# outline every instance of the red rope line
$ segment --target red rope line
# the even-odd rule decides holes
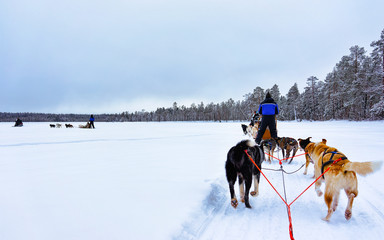
[[[331,168],[331,166],[342,159],[340,158],[332,162],[332,163],[316,180],[311,184],[301,193],[289,204],[287,203],[276,189],[265,175],[257,165],[249,154],[247,150],[244,150],[248,157],[251,161],[257,168],[273,189],[278,195],[281,199],[286,205],[287,207],[287,211],[289,223],[289,227],[290,237],[291,240],[294,240],[293,233],[293,229],[291,212],[290,208],[293,203],[299,198],[314,184]],[[280,165],[282,164],[281,162],[286,159],[280,160],[282,159],[275,158],[280,161]],[[304,155],[307,153],[305,153],[295,156],[295,157]],[[266,154],[274,158],[276,157],[274,157],[268,154]]]
[[[254,161],[252,157],[248,154],[247,150],[245,150],[245,152],[248,156],[251,161],[257,168],[263,176],[271,186],[281,199],[287,206],[288,204],[286,202],[276,189],[264,174]]]
[[[289,229],[291,240],[294,240],[293,235],[292,224],[292,220],[290,211],[290,207],[287,203],[283,198],[272,184],[264,174],[254,161],[252,157],[249,155],[247,150],[244,150],[248,157],[251,161],[257,168],[270,185],[278,195],[285,204],[287,207],[288,216],[289,224]]]
[[[337,162],[342,160],[342,158],[338,158],[340,159],[337,159],[334,161],[332,163],[318,178],[310,185],[299,195],[297,195],[299,196],[295,198],[297,199],[295,199],[288,205],[290,206],[300,197],[314,184],[331,168],[331,166]]]

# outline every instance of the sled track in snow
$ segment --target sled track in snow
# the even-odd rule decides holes
[[[223,179],[211,184],[211,190],[207,196],[202,202],[201,208],[194,214],[182,225],[182,229],[171,239],[176,240],[209,240],[216,239],[220,240],[233,239],[254,239],[257,235],[257,239],[278,239],[279,237],[274,230],[276,227],[274,224],[275,219],[273,216],[276,212],[285,211],[284,205],[280,203],[277,199],[272,199],[268,196],[262,198],[258,197],[250,197],[250,202],[253,209],[246,209],[244,203],[240,202],[238,207],[235,210],[230,204],[229,189],[228,191],[227,182]],[[285,224],[283,231],[288,234],[288,230],[285,226],[289,223],[285,218],[279,220],[277,224],[281,223]],[[238,187],[235,192],[238,194]]]
[[[214,182],[211,186],[211,190],[209,194],[203,202],[201,209],[196,215],[192,216],[190,221],[183,224],[181,232],[176,236],[173,237],[174,240],[186,240],[199,239],[202,234],[203,234],[214,218],[219,216],[223,214],[228,206],[226,206],[227,197],[225,195],[225,189],[220,185]]]
[[[159,140],[176,138],[188,138],[206,136],[211,135],[209,134],[196,134],[194,135],[181,135],[177,136],[161,137],[139,138],[116,139],[98,139],[80,140],[68,141],[48,142],[44,142],[26,143],[10,144],[6,144],[0,145],[0,148],[11,147],[31,146],[46,145],[52,145],[73,144],[87,143],[108,142],[125,142],[144,141]]]
[[[253,209],[247,209],[242,202],[235,210],[231,205],[228,188],[225,178],[221,178],[214,181],[211,185],[211,189],[201,204],[200,208],[195,211],[182,226],[180,231],[176,233],[172,239],[177,240],[212,240],[247,239],[289,239],[288,220],[286,214],[286,206],[262,177],[260,181],[260,195],[256,197],[250,197],[250,203]],[[326,210],[323,197],[318,197],[315,193],[313,187],[294,203],[292,208],[293,228],[295,239],[306,239],[309,235],[315,240],[323,238],[323,233],[327,232],[335,237],[343,239],[354,239],[355,237],[369,239],[380,239],[384,233],[382,226],[384,225],[384,214],[382,202],[383,193],[378,186],[371,185],[363,180],[359,187],[367,192],[361,192],[354,204],[353,216],[350,221],[345,220],[344,215],[347,199],[341,191],[340,205],[329,223],[320,219],[325,216]],[[286,177],[288,202],[292,201],[295,197],[313,181],[310,170],[308,175],[304,175],[300,172]],[[282,192],[281,172],[266,171],[266,174],[281,194]],[[299,163],[283,166],[289,170],[298,167]],[[265,167],[276,168],[276,164],[265,164]],[[350,230],[356,228],[362,229],[357,233]],[[238,184],[234,189],[238,196]]]

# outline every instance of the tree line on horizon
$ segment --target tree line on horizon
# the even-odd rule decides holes
[[[270,93],[279,106],[280,112],[277,119],[283,121],[298,120],[322,121],[331,120],[353,120],[357,121],[368,120],[379,120],[384,119],[384,29],[379,40],[373,41],[370,46],[374,49],[369,55],[363,47],[351,46],[349,55],[344,55],[322,82],[315,76],[307,77],[307,85],[301,94],[296,83],[291,87],[286,95],[281,95],[278,85],[273,85],[269,90],[257,86],[252,92],[245,95],[243,100],[236,101],[231,98],[221,103],[197,104],[193,103],[190,107],[180,106],[174,102],[172,107],[161,107],[154,111],[145,111],[127,112],[112,114],[95,114],[96,121],[104,121],[108,122],[115,121],[127,122],[146,121],[225,121],[250,120],[253,112],[257,110],[259,105],[265,98],[266,92]],[[81,114],[53,114],[31,113],[0,113],[0,121],[12,121],[19,116],[24,121],[64,122],[75,121],[80,122],[88,120],[89,115]]]
[[[351,47],[349,55],[343,56],[322,82],[316,76],[311,76],[306,80],[307,85],[301,94],[296,83],[291,87],[286,95],[281,95],[278,84],[267,90],[257,86],[252,92],[245,95],[243,101],[235,101],[231,98],[227,102],[203,104],[193,104],[189,107],[183,106],[179,107],[176,102],[170,108],[159,108],[155,111],[148,112],[144,111],[132,113],[126,112],[122,113],[126,121],[216,121],[249,120],[254,112],[265,98],[266,92],[270,93],[279,106],[280,112],[278,119],[283,121],[296,120],[324,121],[329,120],[375,120],[384,119],[384,29],[379,40],[373,41],[370,45],[373,49],[369,56],[365,49],[356,45]]]

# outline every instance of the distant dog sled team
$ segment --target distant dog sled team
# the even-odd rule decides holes
[[[363,176],[376,171],[381,167],[382,162],[352,162],[342,153],[335,148],[327,146],[327,140],[324,139],[320,142],[315,143],[310,141],[311,137],[304,139],[296,139],[289,137],[277,137],[276,117],[279,113],[279,107],[268,92],[265,99],[259,106],[259,110],[254,112],[249,125],[242,124],[241,126],[244,134],[249,136],[252,140],[243,140],[229,150],[225,164],[226,176],[228,182],[231,201],[231,205],[235,208],[239,205],[234,189],[234,185],[237,178],[239,182],[240,201],[245,203],[245,207],[251,208],[249,201],[249,194],[256,197],[259,193],[259,189],[260,171],[262,163],[266,159],[270,164],[274,158],[273,153],[277,150],[281,150],[283,158],[290,165],[300,147],[305,153],[305,168],[304,175],[307,174],[309,163],[314,163],[314,178],[318,179],[315,183],[315,190],[318,196],[322,196],[322,192],[320,189],[322,182],[325,182],[325,189],[324,200],[328,209],[326,217],[322,220],[329,221],[339,202],[340,191],[344,189],[348,199],[347,207],[345,211],[345,217],[348,221],[352,216],[352,207],[354,199],[358,194],[358,187],[356,174]],[[253,178],[254,184],[254,191],[250,192]]]
[[[61,128],[62,126],[63,125],[58,123],[56,124],[50,124],[50,127],[53,128]],[[73,125],[71,124],[65,124],[65,127],[68,128],[73,128]]]
[[[95,118],[93,114],[92,113],[91,115],[88,122],[84,125],[80,124],[79,127],[80,128],[93,128],[94,130],[95,126],[94,124]],[[22,127],[24,125],[21,119],[19,118],[17,118],[13,127]],[[61,123],[58,123],[54,124],[49,124],[50,128],[62,128],[62,124]],[[65,124],[65,127],[68,128],[73,128],[75,127],[71,124]]]
[[[89,121],[85,124],[87,125],[79,125],[79,128],[95,128],[94,123],[95,119],[93,115],[91,115]]]
[[[95,128],[94,123],[95,119],[93,115],[91,115],[89,121],[84,125],[81,124],[80,123],[79,128]],[[62,124],[58,123],[56,124],[50,124],[49,126],[52,128],[61,128],[62,126]],[[71,124],[65,124],[65,127],[68,128],[73,128],[75,127]]]

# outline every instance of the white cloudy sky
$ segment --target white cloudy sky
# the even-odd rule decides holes
[[[173,102],[188,106],[193,103],[223,102],[229,99],[240,100],[257,86],[270,89],[275,83],[279,85],[281,93],[285,95],[296,81],[302,92],[307,78],[313,75],[323,80],[343,55],[348,55],[350,46],[359,45],[371,53],[370,43],[378,39],[384,27],[384,1],[380,0],[110,0],[0,0],[0,112],[107,113],[142,110],[154,110],[158,107],[170,107]]]

